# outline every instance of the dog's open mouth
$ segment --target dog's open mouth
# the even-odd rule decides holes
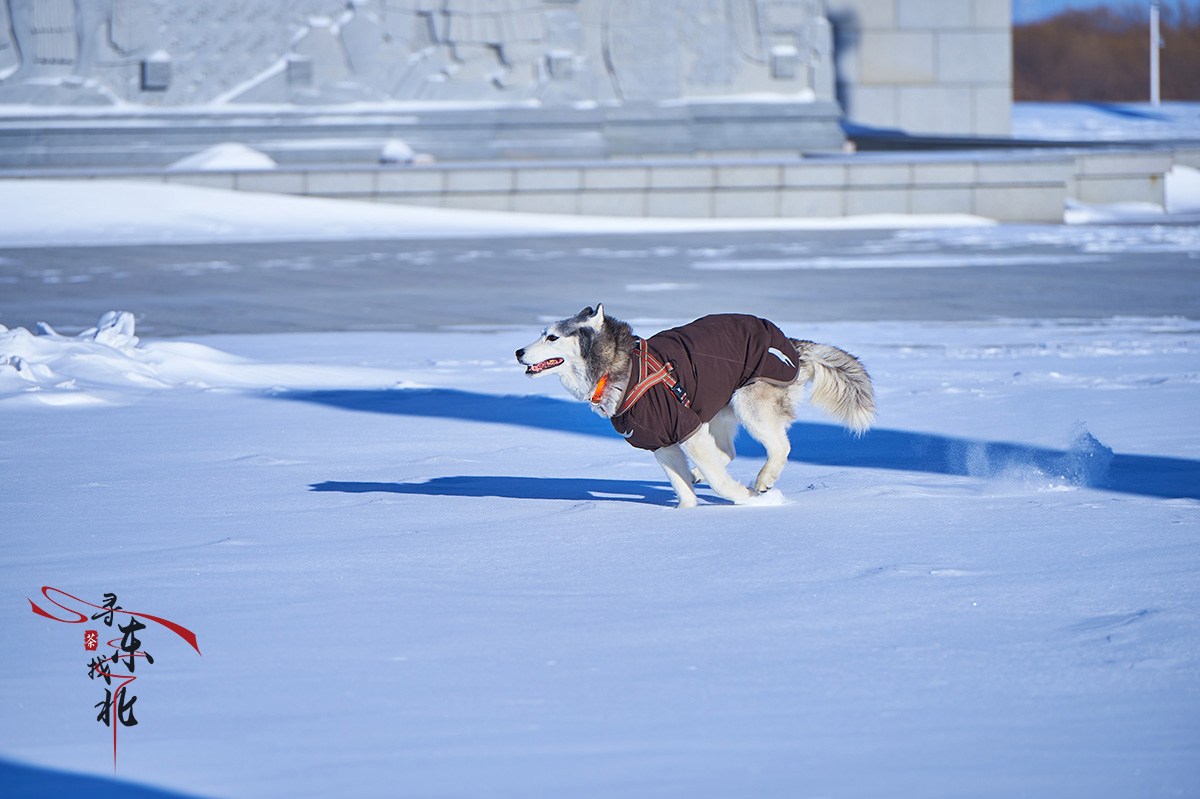
[[[551,358],[535,364],[528,366],[526,370],[526,375],[532,375],[537,374],[548,369],[553,368],[564,363],[564,359],[560,358]]]

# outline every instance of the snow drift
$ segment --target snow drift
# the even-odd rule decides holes
[[[401,384],[400,375],[370,368],[262,363],[235,356],[201,344],[166,340],[142,343],[136,335],[134,314],[116,311],[105,313],[96,326],[73,337],[60,336],[49,324],[41,323],[37,335],[23,328],[9,330],[0,324],[0,403],[38,403],[50,405],[87,404],[117,400],[150,391],[179,387],[198,389],[267,389],[279,386],[291,388],[375,388]]]

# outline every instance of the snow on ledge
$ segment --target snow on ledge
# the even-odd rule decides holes
[[[830,218],[778,219],[644,219],[454,210],[223,190],[184,185],[126,181],[10,180],[0,182],[0,246],[15,247],[319,240],[456,238],[609,233],[662,233],[704,230],[762,230],[857,229],[982,226],[995,224],[992,220],[965,214],[914,215],[888,214]]]
[[[210,147],[178,160],[167,167],[167,171],[222,171],[276,169],[277,164],[271,157],[246,145],[235,142],[227,142]]]

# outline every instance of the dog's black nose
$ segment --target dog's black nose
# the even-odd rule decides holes
[[[521,349],[516,350],[516,356],[519,361],[523,356],[525,351],[523,348]]]

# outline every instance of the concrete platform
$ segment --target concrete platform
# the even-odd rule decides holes
[[[968,213],[1008,222],[1059,223],[1068,198],[1088,203],[1138,202],[1164,204],[1164,176],[1174,163],[1200,167],[1200,148],[1136,148],[840,154],[805,157],[741,157],[635,158],[538,161],[477,161],[398,166],[371,164],[322,164],[285,166],[271,170],[211,171],[173,171],[161,168],[77,168],[0,170],[0,179],[126,179],[185,184],[236,190],[373,201],[458,209],[644,217],[759,218],[826,217],[889,213]]]

